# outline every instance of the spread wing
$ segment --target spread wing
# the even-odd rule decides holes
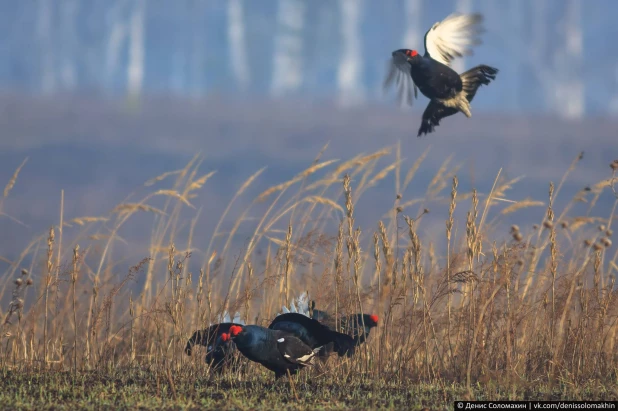
[[[430,57],[446,65],[450,65],[451,61],[456,58],[472,54],[472,47],[481,43],[479,35],[484,31],[482,27],[483,16],[479,13],[473,14],[451,14],[442,21],[436,23],[429,29],[425,35],[425,57]]]
[[[292,336],[286,336],[278,339],[277,342],[277,347],[279,351],[287,361],[304,366],[311,365],[311,361],[321,347],[319,347],[313,350],[299,339]]]
[[[412,105],[413,99],[417,97],[418,90],[411,76],[411,67],[404,55],[396,55],[389,60],[387,66],[387,74],[383,84],[383,88],[385,92],[395,81],[401,106],[402,105]]]

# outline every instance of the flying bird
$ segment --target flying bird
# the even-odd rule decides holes
[[[451,68],[450,64],[455,58],[473,54],[472,47],[481,43],[479,35],[483,32],[482,23],[483,18],[481,14],[461,14],[455,13],[436,23],[426,33],[424,39],[425,54],[421,55],[416,49],[400,49],[393,51],[384,85],[385,90],[395,81],[398,89],[401,103],[411,103],[418,95],[418,90],[430,100],[422,116],[422,120],[417,136],[433,132],[443,118],[461,112],[467,117],[471,117],[470,103],[481,85],[488,85],[496,76],[498,69],[485,65],[478,65],[460,74]]]

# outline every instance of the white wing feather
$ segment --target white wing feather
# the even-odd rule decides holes
[[[483,19],[482,15],[478,13],[472,14],[459,14],[455,13],[448,16],[442,21],[434,24],[425,34],[425,47],[426,55],[446,65],[450,65],[451,61],[457,57],[472,54],[472,47],[481,43],[479,35],[483,32],[482,23]]]

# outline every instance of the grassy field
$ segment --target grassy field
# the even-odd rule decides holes
[[[618,308],[615,282],[618,254],[612,240],[612,225],[618,200],[614,184],[618,162],[608,169],[608,178],[583,189],[557,209],[561,188],[571,173],[577,172],[580,155],[568,166],[561,182],[549,182],[547,199],[510,200],[507,192],[517,180],[506,180],[499,172],[488,191],[460,192],[457,166],[446,160],[425,188],[414,180],[427,152],[406,165],[397,147],[336,162],[318,155],[313,164],[292,179],[247,198],[262,169],[242,182],[212,233],[198,233],[208,244],[199,244],[195,227],[200,217],[198,192],[215,174],[201,174],[198,156],[182,169],[163,174],[145,183],[151,192],[139,200],[120,204],[106,216],[65,216],[63,203],[58,223],[26,245],[18,258],[2,258],[0,360],[0,405],[18,408],[131,407],[256,409],[261,408],[410,408],[451,409],[455,399],[614,399],[618,397]],[[380,323],[353,359],[331,358],[291,379],[273,383],[273,375],[241,358],[241,370],[212,376],[203,362],[203,349],[188,357],[182,350],[192,331],[217,321],[223,311],[238,312],[247,323],[267,325],[281,308],[306,289],[318,308],[339,314],[362,312],[379,314]],[[355,223],[355,209],[379,182],[387,178],[394,180],[393,205],[368,228]],[[153,217],[147,244],[129,244],[125,237],[144,216]],[[527,226],[503,226],[512,214],[531,206],[543,211]],[[442,204],[443,236],[429,236],[422,225]],[[0,203],[0,213],[18,181],[21,166],[9,180]],[[595,215],[595,204],[613,201],[610,215]],[[129,262],[123,250],[143,250]],[[238,249],[239,232],[252,232]]]
[[[364,381],[353,377],[348,380],[335,380],[331,378],[311,378],[303,375],[295,381],[293,390],[287,381],[273,384],[271,375],[257,371],[247,378],[231,375],[212,379],[199,372],[167,372],[160,370],[139,370],[87,371],[74,376],[69,372],[45,372],[27,373],[8,371],[3,374],[0,402],[3,408],[55,409],[62,408],[70,409],[104,407],[114,408],[131,407],[139,408],[212,409],[218,408],[237,409],[370,409],[384,408],[405,409],[453,409],[453,401],[467,399],[486,400],[507,399],[562,400],[568,399],[589,400],[614,400],[618,394],[616,388],[605,387],[597,381],[591,381],[577,388],[560,384],[551,388],[547,385],[525,384],[517,387],[491,383],[479,384],[473,387],[470,395],[463,385],[396,381],[386,382],[381,379],[368,379]]]

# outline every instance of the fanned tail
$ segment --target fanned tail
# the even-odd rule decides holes
[[[463,90],[466,94],[466,98],[470,103],[475,95],[478,89],[482,85],[488,85],[493,79],[494,81],[499,70],[495,68],[485,65],[479,65],[468,70],[460,74],[462,82]]]
[[[307,292],[303,292],[296,300],[296,305],[294,301],[290,302],[290,307],[282,306],[282,312],[277,314],[277,316],[282,314],[293,313],[298,313],[308,317],[310,317],[309,310],[309,298]]]

